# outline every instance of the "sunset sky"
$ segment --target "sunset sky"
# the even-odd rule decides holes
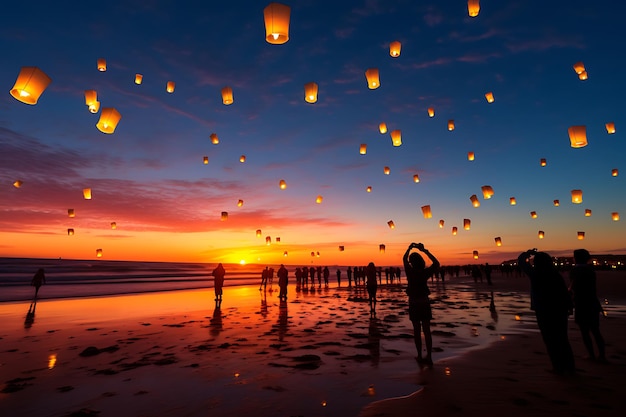
[[[372,262],[382,265],[399,264],[409,242],[422,242],[444,263],[501,262],[533,246],[556,255],[567,255],[583,246],[593,253],[626,254],[626,100],[624,3],[616,1],[482,1],[479,16],[471,18],[465,0],[397,1],[296,1],[285,3],[292,7],[288,42],[279,46],[266,43],[263,10],[270,2],[233,0],[228,2],[185,1],[11,2],[0,13],[1,80],[0,109],[0,256],[94,259],[98,248],[108,260],[139,260],[350,265]],[[37,66],[53,80],[34,107],[18,101],[9,94],[23,66]],[[100,115],[88,112],[83,91],[94,89],[103,108],[114,107],[123,115],[114,133],[105,135],[95,127]],[[586,125],[588,146],[577,149],[570,147],[569,126]],[[364,74],[368,68],[379,68],[381,87],[370,91]],[[304,83],[319,84],[318,102],[304,102]],[[221,88],[233,87],[234,104],[222,105]],[[583,61],[589,78],[582,82],[572,66]],[[402,46],[400,57],[390,57],[389,43],[398,40]],[[389,131],[401,130],[402,146],[393,147]],[[572,204],[572,189],[583,190],[583,204]],[[491,185],[495,196],[485,201],[480,187]],[[107,71],[97,71],[97,58],[106,58]],[[430,205],[433,218],[425,219],[420,207]],[[83,188],[92,188],[93,199],[83,200]],[[469,198],[476,193],[481,205],[474,209]],[[175,81],[175,92],[166,92],[167,81]],[[616,133],[607,134],[607,122],[614,122]],[[462,230],[464,218],[471,219],[471,230]],[[141,86],[134,83],[136,72],[144,75]],[[387,134],[378,133],[381,121],[387,124]],[[210,134],[217,133],[220,144],[211,144]],[[487,103],[486,92],[493,92],[495,102]],[[367,154],[359,154],[360,144],[367,144]],[[456,129],[447,130],[452,118]]]

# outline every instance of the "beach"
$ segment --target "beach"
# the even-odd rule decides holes
[[[499,415],[621,415],[625,409],[623,379],[626,368],[626,338],[623,333],[626,314],[626,273],[610,271],[598,273],[598,292],[608,314],[600,322],[607,344],[608,363],[585,361],[583,346],[575,323],[570,319],[570,340],[575,353],[578,376],[564,377],[551,374],[549,361],[529,308],[528,283],[524,277],[494,275],[493,287],[464,276],[431,283],[433,305],[434,367],[421,369],[415,361],[416,353],[402,285],[380,285],[376,317],[371,317],[364,290],[335,285],[300,293],[290,284],[287,302],[280,302],[276,285],[261,292],[256,284],[225,287],[222,308],[216,308],[212,288],[124,295],[41,300],[35,306],[28,302],[0,303],[0,415],[36,416],[203,416],[207,415],[310,416]]]

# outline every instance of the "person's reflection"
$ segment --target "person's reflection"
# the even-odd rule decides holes
[[[492,319],[497,323],[498,319],[498,314],[496,308],[494,298],[494,294],[492,290],[491,293],[491,298],[490,303],[489,310],[491,314]]]
[[[370,317],[369,325],[368,338],[368,346],[370,351],[370,355],[372,363],[372,366],[378,366],[380,359],[380,344],[381,334],[380,330],[378,326],[378,319],[375,317]]]
[[[212,318],[210,320],[210,334],[215,337],[219,336],[220,333],[223,329],[222,320],[222,313],[220,307],[216,306],[214,310]]]
[[[28,311],[25,317],[24,324],[24,328],[28,329],[29,328],[34,324],[35,318],[35,313],[37,300],[35,298],[31,303]]]
[[[266,292],[262,292],[261,295],[261,307],[260,312],[264,319],[265,318],[266,318],[268,314],[267,297],[267,296]]]
[[[281,300],[279,306],[278,329],[278,335],[279,341],[283,341],[285,335],[286,335],[288,327],[288,309],[286,300]]]

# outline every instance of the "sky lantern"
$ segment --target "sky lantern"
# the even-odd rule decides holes
[[[311,82],[304,85],[305,97],[305,101],[309,103],[313,103],[317,102],[318,98],[318,84],[314,82]]]
[[[514,206],[515,205],[517,204],[516,198],[514,197],[510,197],[510,205]]]
[[[256,232],[256,237],[260,237],[262,236],[262,232],[261,229],[257,229]]]
[[[272,237],[268,236],[266,238],[266,245],[268,245],[268,247],[271,243],[271,238]]]
[[[320,195],[319,194],[316,198],[316,202],[317,204],[321,204],[323,200],[323,197]]]
[[[175,82],[173,81],[168,81],[166,85],[166,91],[169,93],[173,93],[175,89]]]
[[[493,197],[494,193],[494,191],[492,187],[488,185],[485,185],[481,187],[481,189],[483,194],[483,198],[486,199],[490,199]]]
[[[37,67],[22,67],[13,87],[10,91],[10,94],[17,100],[23,103],[31,105],[37,104],[39,98],[51,82],[51,78],[40,69]]]
[[[502,242],[501,237],[496,237],[494,238],[496,246],[500,247],[501,245],[502,247]]]
[[[85,200],[91,200],[92,198],[92,192],[91,188],[84,188],[83,191],[83,196]]]
[[[442,219],[440,220],[439,221],[439,228],[443,228],[445,223],[446,222]]]
[[[464,219],[463,222],[464,226],[464,230],[470,230],[471,226],[471,220],[469,219]]]
[[[103,254],[103,250],[101,249],[96,249],[96,257],[101,258]]]
[[[617,212],[612,212],[611,215],[613,221],[619,221],[620,217],[619,219],[619,213]]]
[[[208,156],[204,156],[203,159],[203,164],[207,165],[209,163],[209,159]]]
[[[20,188],[22,186],[23,182],[24,181],[19,180],[15,180],[13,183],[13,186],[16,188]]]
[[[553,199],[553,204],[555,207],[559,207],[560,205],[560,200],[556,199],[554,201]]]
[[[584,212],[585,217],[591,217],[592,215],[592,210],[590,209],[585,209],[585,214]]]
[[[379,70],[376,68],[369,68],[371,69],[367,69],[365,73],[368,84],[368,88],[371,89],[376,89],[380,87]]]
[[[467,5],[468,9],[468,13],[470,17],[474,17],[478,16],[480,9],[480,7],[479,0],[468,0]]]
[[[435,111],[433,107],[429,107],[427,110],[429,117],[431,118],[435,116]]]
[[[385,166],[384,169],[384,173],[385,175],[389,175],[390,173],[390,168],[387,166]]]
[[[391,135],[392,143],[394,147],[397,147],[402,145],[401,131],[399,130],[393,130],[390,135]]]
[[[372,189],[372,188],[371,186],[367,186],[366,191],[366,192],[371,193]]]
[[[414,174],[416,175],[413,175],[413,179],[414,183],[419,183],[420,181],[419,175],[418,174]]]
[[[430,205],[425,205],[421,207],[422,212],[425,219],[428,219],[432,218],[432,214]]]
[[[282,191],[283,190],[287,188],[287,185],[284,179],[283,181],[282,178],[279,182],[279,187]]]
[[[219,139],[216,133],[211,133],[210,138],[211,139],[211,143],[215,145],[219,144]]]
[[[530,212],[530,216],[532,219],[536,219],[538,216],[536,211],[532,211]]]
[[[568,131],[570,139],[570,143],[571,147],[575,148],[579,148],[583,147],[587,145],[586,126],[582,125],[583,126],[572,126],[568,128]]]
[[[233,104],[234,101],[233,92],[232,88],[228,86],[224,86],[221,91],[222,99],[224,105],[229,105]]]
[[[541,167],[545,167],[547,164],[547,160],[545,158],[541,158],[540,161],[540,165]]]
[[[391,220],[387,222],[388,225],[390,229],[395,229],[395,225],[393,221]]]
[[[339,245],[338,248],[339,251],[341,252],[345,251],[345,246],[343,245]]]
[[[85,90],[84,93],[85,99],[85,103],[91,113],[97,113],[99,109],[100,105],[100,104],[97,99],[97,94],[96,90]]]
[[[583,199],[582,198],[582,190],[573,190],[572,189],[571,194],[572,203],[577,204],[578,204],[582,203]]]
[[[579,75],[586,70],[583,62],[578,62],[573,65],[573,67],[574,71]]]
[[[289,39],[290,7],[286,5],[278,3],[270,3],[264,10],[264,16],[266,41],[271,44],[285,44]]]
[[[616,132],[615,127],[615,126],[614,122],[609,122],[605,124],[606,129],[608,134],[613,134]]]
[[[105,72],[107,70],[106,59],[102,58],[98,58],[97,61],[97,70],[101,72]]]
[[[110,225],[111,225],[111,229],[115,230],[117,229],[117,225],[116,222],[111,222]]]
[[[395,58],[400,56],[401,48],[401,43],[398,41],[395,41],[391,42],[389,47],[390,51],[390,55]]]
[[[588,79],[588,75],[587,71],[584,71],[578,75],[579,79],[579,80],[583,81]]]
[[[228,212],[224,211],[222,212],[221,213],[221,221],[225,221],[228,220]]]
[[[315,257],[315,252],[313,251],[311,251],[310,255],[312,256],[310,257]]]
[[[238,208],[239,207],[242,207],[244,203],[245,202],[241,199],[239,199],[237,203]]]
[[[74,218],[75,216],[75,210],[70,208],[69,210],[68,208],[68,217],[70,218]]]
[[[539,231],[538,232],[538,237],[539,239],[543,239],[545,236],[545,232],[541,230]]]
[[[585,236],[585,232],[583,231],[579,231],[578,230],[577,235],[578,240],[584,240]]]
[[[455,125],[454,120],[450,119],[448,122],[448,129],[449,131],[453,131],[455,129]]]
[[[485,95],[485,97],[488,103],[493,103],[495,99],[494,100],[494,96],[492,92],[487,92]]]
[[[455,236],[457,235],[458,229],[456,226],[454,227],[452,227],[452,235]]]
[[[470,195],[470,200],[472,204],[472,206],[476,208],[480,206],[480,202],[478,198],[474,193],[471,197]]]
[[[239,159],[240,164],[241,163],[245,163],[246,159],[246,156],[245,155],[241,155]]]
[[[611,175],[614,177],[617,177],[618,175],[618,170],[619,169],[616,168],[612,169]]]
[[[113,134],[121,118],[121,114],[114,108],[103,108],[100,115],[99,121],[97,122],[96,127],[102,132],[106,134]]]
[[[283,254],[284,257],[287,257],[288,255],[288,251],[284,251]]]
[[[380,244],[379,247],[379,251],[382,255],[383,253],[384,255],[386,248],[385,244]]]
[[[75,232],[73,228],[68,228],[67,230],[67,234],[68,236],[72,236],[76,233]]]
[[[468,151],[467,157],[468,161],[474,161],[475,159],[475,153],[470,151],[469,153]]]
[[[365,155],[367,152],[367,144],[361,144],[360,147],[359,152],[361,155]]]
[[[478,251],[474,250],[473,253],[473,257],[474,259],[478,259],[479,258]]]
[[[135,76],[135,81],[134,79],[135,84],[140,85],[142,84],[143,79],[143,75],[138,73]]]
[[[382,122],[379,125],[379,131],[382,135],[383,134],[387,133],[387,127],[386,123]]]

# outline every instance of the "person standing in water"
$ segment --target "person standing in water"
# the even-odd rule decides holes
[[[225,273],[225,269],[223,268],[222,263],[219,263],[217,267],[213,270],[212,275],[214,279],[215,301],[217,306],[221,305],[222,299],[222,293],[223,293],[222,289],[224,282]]]
[[[369,300],[370,310],[370,314],[372,317],[376,316],[376,304],[377,282],[377,271],[375,266],[373,262],[370,262],[365,270],[366,282],[366,286],[368,294]]]
[[[45,284],[46,281],[45,276],[45,272],[43,268],[39,268],[38,270],[33,277],[31,283],[31,285],[35,287],[35,294],[34,298],[37,299],[38,295],[38,292],[41,286]]]

